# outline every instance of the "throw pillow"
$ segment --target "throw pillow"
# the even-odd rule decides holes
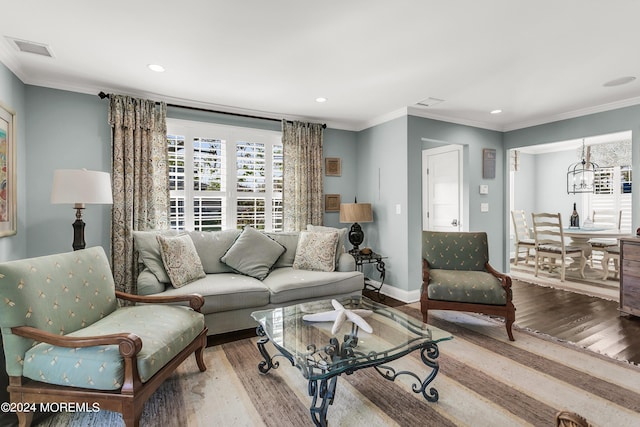
[[[138,252],[138,256],[140,261],[155,275],[159,282],[164,283],[170,283],[170,279],[164,267],[157,238],[158,235],[170,236],[174,236],[178,234],[176,230],[153,230],[151,231],[134,231],[133,234],[135,248]]]
[[[265,234],[285,247],[285,251],[278,259],[273,268],[290,267],[293,265],[294,260],[299,237],[299,232],[266,232]]]
[[[191,238],[187,233],[173,237],[158,235],[157,237],[164,266],[174,288],[179,288],[197,279],[205,277],[205,274],[201,262]]]
[[[228,250],[240,234],[242,230],[232,229],[219,231],[192,231],[188,233],[192,239],[197,252],[201,260],[203,268],[206,274],[231,272],[234,270],[219,260]]]
[[[338,232],[338,240],[336,246],[335,256],[336,266],[337,267],[339,260],[340,256],[345,250],[345,243],[348,232],[348,228],[339,228],[323,226],[316,226],[308,224],[307,227],[307,231],[320,232]]]
[[[330,272],[334,271],[336,267],[335,260],[335,254],[339,233],[335,232],[320,232],[302,231],[300,234],[295,258],[293,268],[300,269]]]
[[[267,276],[278,259],[285,250],[283,246],[266,235],[251,227],[247,226],[229,249],[220,260],[239,273],[262,280]]]

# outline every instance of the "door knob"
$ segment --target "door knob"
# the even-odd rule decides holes
[[[456,226],[458,226],[458,222],[457,219],[453,219],[453,222],[452,220],[451,225],[455,227]]]

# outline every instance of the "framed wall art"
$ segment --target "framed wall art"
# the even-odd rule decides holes
[[[496,149],[483,149],[483,164],[482,162],[483,170],[483,179],[494,179],[496,175]]]
[[[340,194],[325,194],[325,212],[339,212],[340,210],[341,198]]]
[[[10,236],[16,234],[17,226],[16,167],[15,124],[15,112],[0,103],[0,237]]]
[[[327,157],[326,159],[325,157],[325,175],[328,176],[341,176],[341,159],[339,158],[331,158]]]

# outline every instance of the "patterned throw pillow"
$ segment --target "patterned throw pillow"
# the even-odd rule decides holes
[[[220,260],[239,273],[262,280],[270,273],[272,267],[285,250],[283,246],[263,233],[251,227],[247,226],[229,249]]]
[[[339,236],[339,232],[321,232],[301,231],[297,247],[293,268],[299,269],[320,271],[331,272],[335,270],[335,258],[336,248]]]
[[[183,286],[197,279],[205,277],[205,273],[203,269],[202,264],[191,238],[188,234],[184,234],[173,237],[158,235],[157,237],[164,266],[173,287],[178,288]]]
[[[341,254],[345,251],[345,243],[348,232],[348,228],[339,228],[324,226],[317,226],[309,224],[307,226],[307,231],[318,232],[338,232],[338,239],[336,245],[335,258],[336,266],[338,265]]]

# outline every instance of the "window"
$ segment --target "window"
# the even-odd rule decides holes
[[[622,210],[621,226],[621,230],[630,231],[632,224],[631,214],[632,210],[631,196],[632,176],[631,166],[616,166],[612,167],[602,167],[595,171],[594,190],[594,194],[586,193],[583,201],[588,210],[588,218],[593,211],[613,211],[617,212]]]
[[[280,133],[276,132],[172,119],[167,119],[167,145],[169,161],[171,211],[170,218],[171,229],[209,231],[243,227],[248,224],[255,228],[271,231],[281,231],[283,224],[282,197],[283,177],[283,152]]]

